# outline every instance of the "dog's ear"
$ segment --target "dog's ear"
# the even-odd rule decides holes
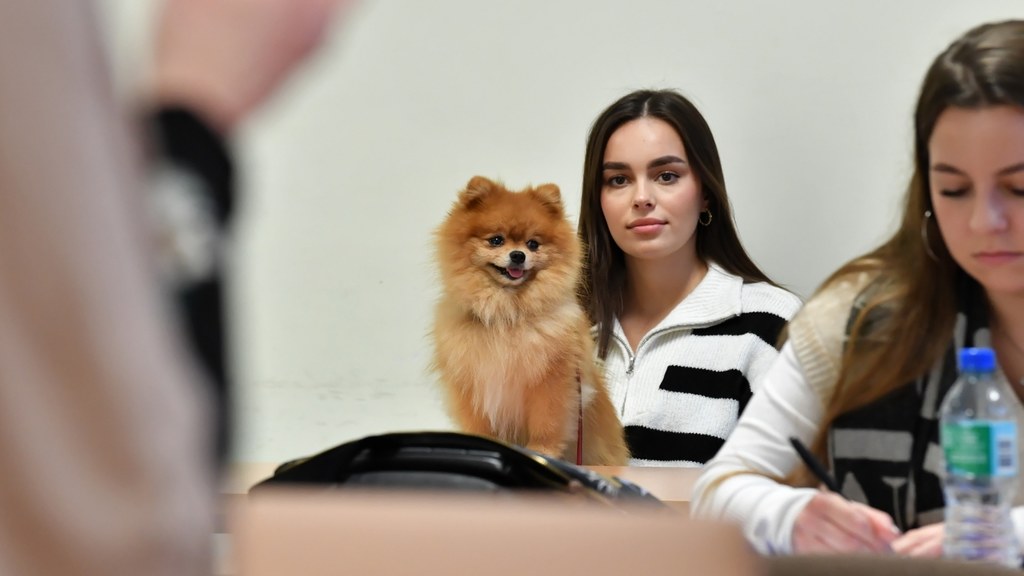
[[[459,195],[459,202],[467,208],[472,208],[478,205],[482,199],[494,191],[498,186],[494,181],[482,176],[474,176],[469,182],[466,187]]]
[[[529,192],[539,199],[555,216],[560,216],[564,215],[564,210],[560,194],[560,190],[558,186],[552,183],[547,183],[536,187]]]

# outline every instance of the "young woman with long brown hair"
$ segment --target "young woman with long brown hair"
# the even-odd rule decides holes
[[[625,428],[633,465],[700,466],[715,454],[734,427],[759,378],[777,354],[776,344],[780,331],[800,306],[799,298],[773,284],[748,256],[736,234],[717,148],[707,122],[689,100],[672,90],[641,90],[623,96],[598,116],[590,132],[586,153],[579,234],[586,247],[581,299],[596,329],[598,354],[604,361],[606,381]]]
[[[892,237],[878,248],[846,264],[828,278],[789,326],[789,339],[729,441],[705,470],[695,489],[693,513],[741,521],[749,538],[762,550],[781,552],[893,551],[911,555],[940,555],[942,547],[944,501],[940,479],[942,459],[938,441],[937,409],[956,376],[955,351],[964,346],[994,346],[1003,375],[1016,391],[1018,417],[1024,417],[1024,385],[1024,277],[1024,22],[1014,21],[977,26],[950,45],[932,64],[925,77],[915,113],[915,169],[906,196],[901,224]],[[800,439],[828,464],[845,497],[820,491],[788,442],[790,436]],[[1019,491],[1017,504],[1024,503],[1024,491]],[[1024,524],[1016,521],[1019,538]]]

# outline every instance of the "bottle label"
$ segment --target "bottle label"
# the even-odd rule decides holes
[[[941,438],[947,471],[953,474],[977,477],[1011,477],[1017,475],[1018,461],[1016,423],[1011,421],[970,420],[943,424],[941,430]]]

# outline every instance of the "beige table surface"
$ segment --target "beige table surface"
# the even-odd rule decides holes
[[[222,506],[217,537],[218,550],[216,554],[216,565],[214,573],[218,576],[233,576],[237,574],[231,542],[233,531],[239,526],[231,521],[231,510],[237,515],[238,511],[246,508],[246,495],[253,485],[271,476],[278,463],[268,462],[237,462],[230,465],[222,489]],[[681,515],[688,515],[690,494],[701,469],[693,468],[627,467],[609,467],[593,466],[588,468],[607,476],[616,476],[642,486]]]

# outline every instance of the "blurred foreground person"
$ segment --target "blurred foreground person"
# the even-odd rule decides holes
[[[91,3],[74,0],[39,0],[28,3],[0,2],[0,460],[5,463],[0,491],[0,574],[181,575],[210,573],[209,547],[217,484],[209,455],[212,443],[207,389],[179,337],[154,273],[139,149],[114,99]],[[175,109],[213,140],[219,139],[269,95],[290,69],[318,43],[335,2],[323,0],[170,0],[161,21],[152,104]],[[169,161],[187,172],[190,162],[169,154]],[[201,183],[207,171],[192,166]],[[200,152],[191,164],[210,159]]]

